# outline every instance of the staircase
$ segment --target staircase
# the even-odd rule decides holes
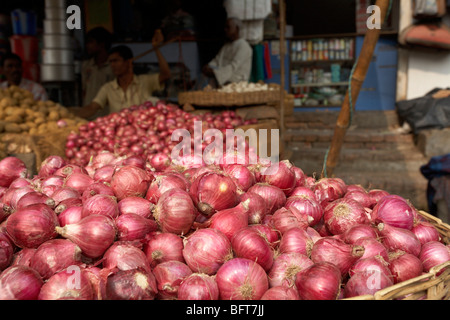
[[[333,176],[341,178],[348,184],[359,184],[368,189],[382,189],[410,200],[418,209],[427,210],[426,192],[428,181],[420,172],[420,167],[430,160],[417,147],[412,133],[402,133],[398,130],[400,126],[396,111],[359,111],[354,114],[350,128],[347,130],[345,138]],[[285,120],[285,133],[284,137],[285,157],[309,175],[321,176],[327,151],[331,145],[331,141],[338,115],[337,111],[324,110],[315,112],[296,112]]]

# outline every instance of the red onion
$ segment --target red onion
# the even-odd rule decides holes
[[[56,155],[53,155],[48,157],[42,162],[38,175],[41,177],[47,177],[53,175],[59,169],[65,166],[66,165],[66,161],[61,157]]]
[[[315,193],[308,187],[304,186],[299,186],[295,188],[294,188],[289,197],[299,196],[302,197],[306,197],[311,198],[317,201]]]
[[[114,191],[112,189],[108,184],[101,182],[95,182],[87,188],[86,188],[82,194],[81,198],[83,203],[88,199],[96,195],[102,194],[103,195],[107,195],[113,197],[115,197]]]
[[[8,205],[1,203],[0,204],[0,223],[1,223],[7,219],[12,212],[12,210]]]
[[[18,202],[19,202],[21,198],[27,194],[36,191],[30,186],[23,186],[25,187],[15,188],[11,188],[6,191],[5,194],[2,199],[2,202],[7,206],[14,211],[17,209]]]
[[[154,300],[158,290],[155,277],[152,272],[148,272],[142,269],[138,268],[122,271],[118,271],[109,275],[108,274],[106,285],[106,296],[108,300]]]
[[[414,233],[421,243],[423,245],[428,242],[433,241],[441,241],[441,237],[437,229],[431,223],[424,221],[418,221],[413,227],[411,230]]]
[[[30,267],[37,271],[41,275],[42,279],[46,280],[56,273],[65,269],[72,265],[77,265],[81,264],[81,249],[76,244],[69,240],[65,239],[53,239],[48,241],[47,241],[40,245],[35,252],[30,261]]]
[[[183,239],[179,236],[173,233],[159,233],[150,238],[145,245],[143,250],[147,257],[149,261],[152,268],[154,268],[157,264],[171,260],[176,261],[185,262],[183,255]]]
[[[259,195],[255,193],[247,192],[243,194],[242,194],[240,198],[240,202],[245,202],[248,198],[249,200],[248,205],[249,209],[248,212],[249,220],[248,224],[259,224],[263,220],[266,215],[267,211],[266,204],[263,198]]]
[[[421,244],[417,237],[409,230],[403,228],[399,228],[383,223],[379,223],[377,227],[382,240],[383,245],[390,251],[395,251],[400,250],[414,255],[419,256],[421,248]]]
[[[392,278],[392,274],[389,268],[389,262],[380,256],[374,256],[367,258],[362,258],[355,262],[349,271],[350,278],[357,273],[361,272],[374,271],[380,272],[384,274],[390,278]]]
[[[41,300],[92,300],[95,295],[86,271],[78,266],[72,266],[55,274],[46,281],[41,288],[38,299]]]
[[[293,169],[293,165],[288,160],[284,160],[274,164],[276,170],[271,167],[265,169],[262,173],[261,181],[277,187],[281,189],[287,197],[290,194],[296,185],[296,177],[295,173]]]
[[[351,227],[346,231],[340,235],[341,240],[345,242],[350,244],[354,244],[358,239],[368,237],[376,239],[378,238],[377,229],[370,225],[362,224],[358,224]]]
[[[311,216],[307,216],[302,215],[294,206],[289,209],[283,207],[277,210],[276,210],[272,217],[271,225],[282,234],[283,234],[290,229],[295,227],[300,228],[306,230],[309,226],[310,220],[311,222],[313,218]],[[306,218],[309,220],[305,220],[305,216]]]
[[[200,273],[195,273],[188,276],[183,280],[179,286],[178,291],[178,300],[219,300],[219,289],[214,276],[209,275]]]
[[[110,271],[106,269],[101,269],[98,267],[91,266],[93,267],[87,267],[85,268],[86,274],[88,277],[92,286],[94,292],[94,296],[93,299],[96,300],[102,300],[106,299],[106,279],[108,274],[110,274]]]
[[[305,220],[310,221],[309,224],[311,226],[317,225],[323,217],[324,211],[318,202],[312,198],[296,196],[290,196],[287,200],[284,207],[289,210],[290,208],[294,207],[298,210],[300,214],[304,216]],[[312,220],[308,218],[312,216]]]
[[[119,215],[125,214],[129,213],[136,214],[145,218],[148,218],[152,217],[152,210],[154,206],[150,201],[144,198],[140,197],[132,197],[134,196],[125,198],[118,202]]]
[[[94,215],[90,215],[84,218],[77,223],[66,225],[63,227],[57,227],[56,232],[61,235],[61,236],[70,240],[77,244],[81,249],[84,255],[90,258],[97,258],[103,255],[106,250],[111,246],[115,239],[117,230],[113,219],[108,216],[96,214]]]
[[[314,184],[313,190],[316,195],[317,200],[320,204],[325,203],[331,202],[343,197],[346,192],[346,187],[347,187],[345,183],[342,179],[338,178],[323,178],[319,180]]]
[[[191,198],[188,192],[179,188],[175,188],[165,192],[159,199],[154,209],[153,216],[160,226],[163,232],[170,232],[178,234],[187,234],[191,228],[196,217],[196,211]]]
[[[37,271],[27,266],[17,265],[19,266],[12,266],[4,270],[0,275],[0,300],[37,300],[43,283],[43,281]]]
[[[389,268],[393,277],[393,283],[399,283],[422,275],[423,269],[422,263],[420,259],[414,255],[400,251],[398,251],[389,253]]]
[[[111,182],[111,186],[116,196],[119,201],[127,197],[131,196],[135,196],[144,197],[150,185],[151,179],[148,173],[143,169],[133,166],[122,166],[113,176]]]
[[[297,227],[295,227],[286,231],[282,236],[280,241],[279,250],[280,253],[300,253],[308,257],[311,257],[311,252],[314,242],[309,235],[305,230]]]
[[[55,213],[59,214],[68,209],[74,207],[82,206],[82,202],[81,198],[69,198],[62,201],[57,205],[55,209],[54,208]]]
[[[217,272],[216,277],[216,281],[218,285],[220,294],[220,299],[225,300],[259,300],[268,289],[269,286],[267,274],[261,266],[255,262],[244,258],[233,258],[222,265]]]
[[[355,225],[367,223],[367,219],[368,221],[364,207],[360,203],[356,201],[351,199],[341,198],[331,202],[325,207],[323,216],[324,222],[328,230],[334,235],[339,235],[345,232]]]
[[[340,293],[341,281],[341,272],[335,265],[328,262],[318,262],[302,272],[297,273],[295,284],[301,300],[336,300]]]
[[[157,171],[163,171],[170,166],[170,158],[167,154],[160,152],[149,156],[148,159],[149,164]]]
[[[5,157],[0,162],[0,186],[5,187],[9,187],[14,180],[18,178],[24,178],[27,176],[28,172],[27,168],[24,162],[18,158],[14,157]]]
[[[141,168],[141,169],[145,169],[146,160],[142,157],[137,155],[130,155],[123,160],[122,165],[126,166],[129,165],[135,166]]]
[[[267,273],[273,265],[274,253],[271,247],[267,241],[254,229],[249,227],[245,227],[235,233],[231,240],[231,245],[234,251],[235,257],[245,258],[256,262],[263,267],[263,268]]]
[[[6,222],[6,229],[8,234],[17,246],[22,248],[27,247],[32,248],[36,248],[44,242],[56,237],[55,227],[59,227],[58,219],[54,211],[45,204],[34,204],[18,210],[9,216]]]
[[[372,215],[374,220],[381,221],[395,227],[411,230],[413,226],[414,222],[414,209],[410,203],[406,200],[399,196],[395,195],[388,195],[379,200],[373,208]]]
[[[279,286],[275,286],[277,287],[272,287],[267,290],[263,295],[260,300],[300,300],[300,298],[297,289],[293,287]]]
[[[346,284],[344,290],[344,297],[349,298],[364,295],[373,295],[378,291],[385,288],[392,286],[393,284],[392,280],[387,275],[382,272],[374,270],[370,270],[368,271],[358,272],[349,279]]]
[[[77,173],[88,174],[85,168],[81,166],[70,164],[68,164],[60,168],[56,171],[54,175],[61,176],[66,178],[70,175],[74,173]]]
[[[299,272],[302,272],[314,264],[315,263],[304,254],[291,252],[292,253],[283,253],[276,257],[272,267],[268,273],[270,287],[283,286],[289,287],[293,287],[295,284],[296,277]]]
[[[379,200],[386,196],[391,195],[386,190],[378,189],[372,189],[368,191],[369,198],[371,199],[372,205],[371,203],[371,208],[373,208]]]
[[[109,216],[114,219],[119,216],[119,212],[118,208],[117,199],[113,196],[106,195],[102,194],[98,194],[91,197],[86,200],[83,205],[83,215],[88,215],[97,214]]]
[[[189,184],[187,180],[182,176],[178,174],[174,173],[162,173],[155,178],[151,183],[146,193],[145,198],[152,203],[156,204],[163,193],[174,188],[178,188],[187,191],[189,188]]]
[[[76,190],[81,194],[91,185],[95,182],[94,181],[87,173],[85,173],[74,172],[72,173],[66,177],[65,184],[66,185],[63,186],[72,188]]]
[[[179,287],[182,281],[186,278],[192,274],[192,270],[184,263],[179,261],[168,261],[159,264],[152,270],[157,282],[158,296],[162,299],[176,299],[178,292]]]
[[[117,160],[117,156],[110,152],[106,151],[101,151],[92,158],[92,166],[96,169],[101,168],[108,165],[113,165]]]
[[[11,266],[20,266],[18,265],[30,267],[30,262],[32,257],[37,249],[33,248],[23,248],[15,253],[13,256],[13,260],[10,265]]]
[[[87,216],[86,211],[83,211],[83,207],[81,206],[73,206],[68,208],[61,212],[58,216],[59,226],[63,227],[68,224],[72,224],[77,223],[82,219]]]
[[[60,187],[52,194],[51,198],[55,201],[55,205],[59,204],[63,201],[67,199],[74,198],[80,198],[81,196],[80,192],[75,189],[67,187]]]
[[[191,184],[190,192],[195,204],[201,213],[209,216],[218,211],[230,208],[236,206],[239,200],[238,197],[236,185],[231,178],[222,174],[209,172],[201,175]]]
[[[356,261],[363,256],[364,252],[364,247],[347,244],[344,242],[342,240],[330,237],[326,237],[316,241],[312,249],[311,254],[311,260],[316,263],[323,262],[329,262],[337,266],[340,271],[342,276],[345,276]]]
[[[5,231],[1,231],[0,234],[0,272],[10,266],[13,260],[14,256],[15,246],[8,236],[7,235]]]
[[[261,196],[265,201],[267,210],[267,214],[273,214],[277,210],[284,206],[286,200],[286,196],[284,192],[278,187],[263,183],[257,183],[250,188],[249,188],[247,192],[252,192],[257,194]]]
[[[123,271],[138,268],[142,268],[148,272],[151,271],[150,264],[144,252],[139,248],[127,242],[122,242],[118,241],[109,247],[105,252],[103,256],[103,267],[110,270],[114,270],[116,268]]]
[[[16,178],[10,185],[9,188],[18,188],[26,186],[31,186],[31,180],[27,178],[23,177],[18,177],[20,178]],[[0,187],[5,191],[8,189],[5,187]]]
[[[215,274],[222,264],[233,257],[232,246],[227,236],[217,229],[210,228],[206,229],[199,229],[186,238],[184,242],[183,256],[187,264],[194,272],[208,274],[206,275],[211,275]]]
[[[104,166],[99,168],[95,170],[95,172],[93,176],[94,181],[99,182],[103,182],[110,183],[114,174],[116,170],[116,166],[114,165],[106,165]]]
[[[436,241],[431,241],[423,245],[420,253],[419,258],[423,264],[423,268],[425,272],[429,272],[431,268],[446,262],[450,261],[450,248],[441,243]]]
[[[296,181],[295,188],[299,187],[303,188],[306,184],[306,180],[307,176],[302,169],[296,166],[292,166],[292,170],[293,170],[295,175]]]
[[[353,245],[360,246],[364,247],[364,255],[360,258],[363,259],[375,256],[381,256],[385,261],[389,261],[388,251],[386,247],[378,240],[376,238],[368,237],[362,237],[353,242]]]
[[[252,186],[256,183],[255,175],[245,166],[241,164],[232,164],[230,165],[225,165],[223,168],[224,173],[228,175],[234,182],[241,192],[245,192]]]
[[[51,198],[42,193],[38,192],[34,191],[36,192],[30,192],[22,196],[18,202],[17,201],[17,205],[16,209],[21,209],[27,206],[37,204],[39,203],[44,204],[51,208],[55,208],[55,201]]]
[[[231,241],[231,240],[235,233],[239,231],[239,230],[248,226],[248,202],[242,202],[233,208],[221,210],[214,214],[208,222],[210,228],[216,229],[220,231]]]
[[[249,227],[255,230],[259,233],[259,235],[265,239],[273,249],[275,249],[279,246],[280,240],[280,235],[278,231],[271,227],[267,225],[261,224],[252,224],[254,225],[249,225]]]
[[[356,190],[350,191],[349,192],[347,187],[347,191],[343,197],[346,198],[352,199],[358,202],[364,207],[370,208],[372,205],[372,201],[369,195],[365,190],[361,191]]]
[[[145,238],[147,234],[158,230],[158,226],[156,222],[153,218],[146,218],[137,214],[131,213],[127,213],[121,215],[115,219],[116,224],[118,231],[118,240],[125,241],[141,240]]]

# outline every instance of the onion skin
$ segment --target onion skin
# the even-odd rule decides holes
[[[41,289],[44,283],[38,272],[31,268],[26,266],[19,265],[17,266],[12,266],[4,270],[0,275],[0,300],[37,300]]]
[[[345,198],[341,198],[331,202],[325,207],[323,217],[326,227],[333,235],[338,235],[344,233],[352,227],[357,225],[366,223],[367,221],[366,213],[364,207],[358,202],[352,199]]]
[[[115,220],[118,232],[118,240],[123,241],[127,241],[140,240],[145,238],[147,234],[158,230],[158,226],[155,220],[151,218],[146,218],[140,215],[132,213],[126,213],[128,214],[123,214],[116,218]]]
[[[249,207],[248,213],[249,219],[248,223],[251,224],[260,224],[266,215],[267,211],[266,204],[263,198],[259,195],[255,193],[247,192],[243,194],[242,194],[240,198],[240,202],[244,202],[249,199],[248,207]]]
[[[283,253],[277,256],[274,261],[273,265],[268,274],[269,282],[270,287],[284,286],[289,287],[293,287],[295,284],[296,277],[299,272],[302,272],[314,264],[315,263],[304,254],[292,252],[293,253]]]
[[[222,265],[219,269],[216,275],[216,281],[219,288],[221,300],[259,300],[268,289],[269,286],[267,274],[261,266],[255,262],[244,258],[233,258]]]
[[[270,215],[279,209],[283,207],[286,202],[286,196],[284,192],[280,188],[264,183],[257,183],[250,188],[249,188],[247,192],[251,192],[256,193],[262,197],[265,201],[267,210],[266,214]]]
[[[370,270],[372,271],[359,272],[352,276],[347,282],[344,289],[344,297],[347,298],[364,295],[374,295],[377,291],[391,286],[395,283],[384,273],[379,271]]]
[[[105,215],[110,217],[114,219],[119,216],[119,211],[116,197],[102,194],[98,194],[89,198],[84,202],[83,207],[83,212],[82,214],[86,216],[96,214]]]
[[[417,238],[412,231],[402,228],[393,227],[388,224],[383,223],[379,223],[377,226],[382,240],[383,245],[390,251],[395,251],[400,250],[414,255],[419,256],[421,249],[421,243]]]
[[[184,240],[183,256],[186,263],[194,272],[209,275],[214,275],[220,267],[224,263],[233,257],[232,247],[228,237],[219,230],[211,228],[207,229],[198,229]]]
[[[156,279],[158,291],[158,297],[164,300],[167,299],[176,299],[178,292],[179,287],[182,281],[193,273],[191,269],[184,263],[179,261],[169,261],[158,264],[153,270],[153,273]]]
[[[311,256],[311,252],[314,245],[314,242],[309,235],[304,229],[298,228],[291,228],[284,233],[281,238],[279,248],[279,252],[283,254],[284,253],[299,253],[309,257]]]
[[[246,258],[256,262],[263,267],[263,268],[267,273],[271,268],[274,261],[274,253],[271,247],[267,241],[254,229],[249,227],[247,227],[240,230],[232,237],[231,244],[235,257]]]
[[[113,190],[115,195],[119,201],[127,197],[132,196],[144,197],[149,187],[151,180],[151,178],[147,172],[143,169],[133,166],[129,165],[121,167],[118,171],[116,171],[111,180],[111,186]]]
[[[236,206],[237,207],[221,210],[214,214],[211,219],[207,222],[210,228],[216,229],[222,232],[231,241],[235,233],[244,228],[248,226],[248,206],[246,202],[242,202]]]
[[[58,235],[54,229],[59,226],[58,218],[53,210],[44,204],[34,204],[18,210],[9,216],[6,222],[6,230],[8,234],[17,246],[21,248],[36,248],[44,242],[54,238]]]
[[[135,246],[129,243],[117,241],[107,249],[103,256],[103,267],[110,270],[114,270],[116,269],[124,271],[132,269],[141,268],[148,272],[151,272],[150,264],[145,254],[142,250]]]
[[[96,214],[98,215],[90,215],[84,218],[77,223],[55,228],[57,233],[77,244],[81,249],[84,255],[90,258],[100,258],[108,248],[112,245],[116,238],[117,228],[113,219],[107,216]]]
[[[338,178],[323,178],[315,182],[313,188],[312,188],[316,196],[317,201],[324,207],[325,207],[327,203],[332,202],[343,197],[345,195],[347,186],[342,179]]]
[[[182,281],[178,289],[178,294],[177,296],[178,300],[219,300],[219,289],[214,276],[210,276],[205,274],[199,273],[193,273]]]
[[[15,253],[13,257],[13,261],[12,261],[10,266],[25,266],[30,267],[31,259],[37,249],[33,248],[23,248]]]
[[[435,241],[431,241],[423,245],[420,253],[419,258],[423,264],[423,268],[425,272],[429,272],[431,268],[446,262],[450,260],[450,251],[449,247],[439,242]]]
[[[20,209],[26,207],[26,206],[35,204],[40,203],[45,204],[51,208],[55,208],[55,201],[46,195],[40,192],[31,192],[24,195],[23,195],[17,203],[17,205],[16,209]]]
[[[347,231],[342,234],[340,238],[345,242],[350,244],[354,244],[357,241],[362,238],[366,238],[368,237],[376,239],[378,238],[378,234],[376,228],[375,229],[372,225],[364,224],[359,224],[349,228]]]
[[[108,300],[154,300],[157,290],[156,280],[153,273],[137,268],[138,269],[134,269],[123,271],[118,271],[109,275],[108,275],[106,283],[106,296]]]
[[[12,262],[14,257],[14,253],[16,248],[14,244],[7,235],[5,231],[0,231],[0,272],[10,266]]]
[[[389,255],[389,268],[392,274],[394,284],[399,283],[419,276],[423,273],[423,268],[422,263],[420,259],[414,255],[400,251],[398,252],[391,252]]]
[[[87,216],[85,210],[83,213],[83,207],[81,206],[72,206],[63,211],[58,215],[59,224],[62,228],[63,227],[68,224],[72,224],[77,223],[82,219]]]
[[[81,249],[74,243],[69,240],[63,239],[52,239],[40,245],[36,250],[30,261],[30,267],[37,271],[41,276],[43,280],[47,280],[56,273],[65,269],[72,265],[81,265]]]
[[[431,223],[423,221],[418,221],[413,227],[411,230],[414,233],[421,243],[423,245],[428,242],[433,241],[441,241],[441,237],[438,231],[437,230]]]
[[[353,245],[360,246],[364,247],[364,255],[360,258],[363,259],[375,256],[381,256],[385,261],[389,261],[389,257],[387,248],[378,240],[374,238],[370,237],[364,237],[356,240],[353,244]]]
[[[41,300],[92,300],[94,296],[94,292],[89,279],[84,269],[76,266],[74,268],[70,267],[53,275],[45,282],[41,288],[38,299]]]
[[[144,198],[138,197],[132,197],[134,196],[125,198],[118,202],[118,206],[119,214],[125,214],[130,213],[139,215],[145,218],[149,218],[152,217],[152,210],[154,206],[151,202]]]
[[[415,214],[414,209],[410,203],[402,197],[395,195],[389,195],[380,199],[377,203],[373,208],[372,214],[373,218],[377,221],[383,222],[392,226],[409,230],[411,230],[414,224],[414,218]]]
[[[264,182],[277,187],[281,189],[287,197],[295,187],[297,182],[295,173],[293,169],[293,165],[287,160],[284,160],[274,164],[277,168],[276,172],[272,172],[272,169],[263,170],[261,182]]]
[[[64,186],[72,188],[78,191],[78,192],[82,194],[88,187],[94,183],[94,180],[86,173],[76,172],[72,172],[74,173],[69,174],[66,178]]]
[[[0,162],[0,186],[5,187],[9,187],[14,180],[18,178],[24,178],[28,175],[28,171],[24,162],[18,158],[14,157],[5,157]]]
[[[380,256],[373,256],[368,258],[360,259],[352,266],[349,272],[350,277],[360,272],[365,272],[369,271],[376,272],[380,272],[392,279],[392,275],[391,271],[389,267],[389,262]]]
[[[43,161],[39,170],[38,175],[41,177],[45,177],[53,175],[57,170],[63,167],[67,164],[65,160],[62,157],[54,155],[48,157]]]
[[[301,300],[335,300],[339,297],[341,282],[341,272],[336,266],[328,262],[320,262],[313,265],[303,272],[297,274],[295,282],[296,287]]]
[[[328,262],[333,264],[337,266],[340,271],[342,276],[346,275],[354,263],[363,256],[364,252],[364,248],[360,246],[356,246],[347,244],[341,240],[334,238],[330,237],[326,237],[316,241],[312,249],[311,254],[311,260],[316,263],[323,262]]]
[[[160,227],[163,232],[171,232],[179,235],[186,234],[189,232],[196,218],[196,210],[193,202],[188,192],[179,188],[174,188],[165,192],[159,199],[155,207],[153,214]]]
[[[241,164],[232,164],[230,165],[225,165],[223,168],[224,173],[228,175],[235,183],[241,192],[245,192],[252,186],[256,183],[255,175],[245,166]]]
[[[260,300],[300,300],[300,297],[297,290],[293,287],[279,286],[275,286],[277,287],[272,287],[267,290],[263,295]]]
[[[183,239],[179,236],[175,234],[171,233],[159,233],[150,238],[144,246],[144,251],[149,261],[152,268],[156,267],[157,264],[164,262],[173,260],[183,262],[185,262],[183,255]]]
[[[178,174],[169,172],[170,173],[163,173],[157,176],[150,184],[145,196],[145,199],[154,204],[156,204],[163,193],[174,188],[178,188],[182,189],[186,191],[189,189],[189,182],[185,178]]]
[[[309,221],[309,226],[313,226],[319,223],[322,218],[324,214],[324,210],[317,201],[312,198],[294,196],[290,196],[287,200],[284,207],[289,210],[290,208],[295,207],[299,212],[301,214],[305,217],[305,220]],[[311,216],[312,220],[308,218]]]
[[[305,230],[309,227],[309,222],[314,218],[308,216],[309,221],[305,220],[305,216],[303,215],[294,207],[287,209],[283,207],[277,210],[276,210],[271,219],[271,223],[275,229],[279,231],[282,235],[290,229],[293,228],[299,228]]]

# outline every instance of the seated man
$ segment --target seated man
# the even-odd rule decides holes
[[[216,81],[216,86],[220,87],[229,83],[235,82],[248,81],[251,73],[253,52],[251,47],[247,41],[240,36],[241,22],[239,19],[233,18],[228,18],[225,27],[225,33],[227,41],[217,54],[215,58],[202,68],[203,75]]]
[[[1,83],[0,84],[0,88],[7,88],[11,86],[17,86],[23,89],[30,91],[33,95],[35,100],[40,100],[44,101],[48,100],[48,95],[44,87],[40,84],[36,82],[23,78],[22,59],[17,55],[13,53],[7,53],[3,58],[2,65],[4,74],[7,80]]]
[[[109,64],[116,79],[109,82],[103,85],[91,103],[79,108],[71,108],[71,111],[78,116],[86,119],[93,116],[101,109],[109,107],[109,113],[117,112],[124,108],[127,108],[133,105],[139,105],[149,100],[154,91],[159,91],[163,89],[165,83],[171,76],[169,65],[158,48],[162,41],[162,34],[157,30],[152,42],[158,59],[160,72],[156,74],[148,74],[138,75],[134,74],[133,65],[133,53],[129,47],[122,45],[112,48],[109,52]]]

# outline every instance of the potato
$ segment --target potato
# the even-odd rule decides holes
[[[23,122],[23,118],[18,114],[16,114],[18,113],[11,115],[4,118],[5,121],[13,123],[17,123],[18,124]]]
[[[13,99],[9,97],[5,97],[1,99],[0,103],[0,107],[4,108],[8,106],[11,106],[13,101]]]
[[[34,119],[34,122],[37,126],[38,125],[42,124],[46,122],[46,119],[42,117],[38,117]]]
[[[51,121],[55,121],[59,120],[60,117],[58,111],[50,111],[47,118]]]
[[[6,123],[5,126],[5,132],[10,133],[18,133],[22,132],[22,129],[20,127],[17,123]]]

